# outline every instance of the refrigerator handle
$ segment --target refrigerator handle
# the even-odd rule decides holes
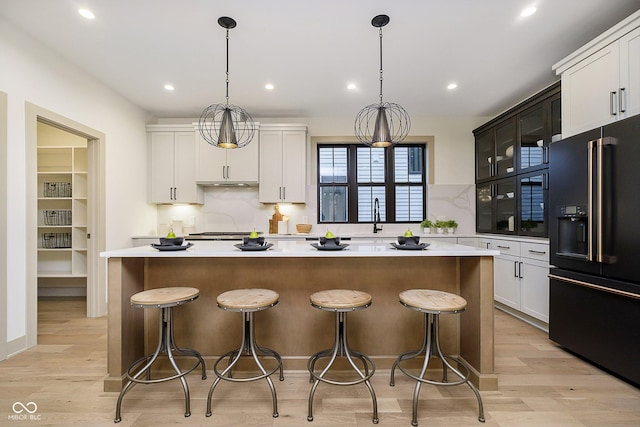
[[[604,142],[602,138],[597,140],[597,152],[596,193],[596,249],[596,262],[603,262],[603,253],[602,249],[603,235],[603,190],[603,152]]]
[[[587,261],[594,261],[593,253],[594,227],[596,211],[594,211],[593,182],[594,160],[593,152],[594,146],[597,142],[597,140],[590,140],[588,143],[588,198],[587,203],[588,221],[589,223],[587,229]]]

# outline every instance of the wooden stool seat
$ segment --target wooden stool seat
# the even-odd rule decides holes
[[[179,305],[196,299],[199,295],[199,289],[191,287],[167,287],[163,288],[151,289],[134,294],[130,299],[132,305],[144,307],[144,306],[155,307],[173,305]]]
[[[217,303],[219,307],[226,310],[245,311],[257,311],[274,306],[279,301],[279,294],[274,291],[267,289],[239,289],[227,291],[221,294],[217,298]]]
[[[464,298],[458,295],[442,291],[423,289],[414,289],[404,291],[399,294],[399,299],[401,303],[405,305],[423,312],[442,313],[453,313],[465,310],[467,302]]]
[[[370,306],[372,299],[371,295],[365,292],[354,290],[334,289],[316,292],[310,296],[310,301],[313,306],[323,309],[340,310],[350,310]]]

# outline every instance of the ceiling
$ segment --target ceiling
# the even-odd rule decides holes
[[[237,21],[237,28],[230,30],[230,103],[241,106],[255,117],[312,117],[355,116],[361,108],[379,101],[379,32],[370,21],[377,14],[389,14],[390,22],[383,30],[384,101],[399,103],[413,116],[494,116],[558,79],[550,66],[640,8],[639,0],[318,0],[0,0],[0,16],[81,68],[157,118],[197,117],[208,104],[225,103],[225,30],[216,23],[220,16],[231,16]],[[76,12],[81,6],[90,9],[97,17],[87,21]],[[520,11],[534,3],[538,12],[527,18],[520,17]],[[168,82],[176,88],[172,93],[162,88]],[[451,81],[459,84],[455,90],[446,90]],[[276,87],[268,92],[264,84],[271,83]],[[355,83],[356,90],[347,90],[348,83]]]

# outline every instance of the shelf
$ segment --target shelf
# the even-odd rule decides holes
[[[37,277],[40,278],[86,278],[88,274],[74,274],[70,272],[38,272]]]

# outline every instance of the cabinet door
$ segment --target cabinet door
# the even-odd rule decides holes
[[[247,183],[258,183],[259,179],[259,138],[255,138],[247,145],[241,148],[231,149],[227,150],[227,162],[226,179],[227,181]]]
[[[519,234],[540,237],[544,237],[548,236],[548,173],[546,169],[540,171],[518,176],[518,195],[519,211],[518,222]]]
[[[517,157],[518,159],[518,171],[520,172],[526,169],[539,166],[543,164],[545,159],[544,152],[545,148],[548,143],[545,133],[545,109],[543,104],[540,104],[518,115],[519,131],[519,144]]]
[[[282,144],[282,131],[260,131],[260,169],[259,173],[260,177],[259,186],[259,201],[263,203],[276,203],[282,201],[282,173],[283,167]]]
[[[306,203],[306,133],[303,131],[284,131],[282,135],[282,176],[283,198],[286,202],[295,203]]]
[[[493,231],[493,217],[494,205],[493,184],[489,183],[485,183],[483,184],[477,184],[476,189],[476,232],[481,233],[489,233]]]
[[[636,29],[619,40],[620,58],[620,89],[619,108],[621,117],[629,117],[640,113],[640,28]]]
[[[475,148],[476,146],[476,180],[480,180],[492,177],[493,175],[493,163],[495,155],[494,150],[494,131],[493,128],[480,135],[476,138]]]
[[[494,258],[494,299],[499,302],[517,310],[521,310],[521,294],[519,272],[520,265],[519,262],[519,257],[511,256],[498,256]]]
[[[150,198],[152,203],[169,203],[173,202],[174,173],[174,132],[150,132],[151,161],[150,168],[151,168],[150,179]]]
[[[503,234],[516,234],[516,211],[517,207],[516,200],[516,182],[515,178],[501,179],[495,183],[495,197],[496,201],[495,206],[494,227],[494,231]]]
[[[549,270],[549,266],[547,262],[525,258],[521,258],[521,274],[522,288],[521,311],[531,316],[548,323],[549,319],[549,281],[548,276]]]
[[[514,154],[516,146],[516,131],[517,129],[515,117],[496,127],[495,146],[495,151],[496,155],[494,159],[495,160],[494,173],[497,176],[502,176],[514,173],[515,169]]]
[[[196,132],[196,181],[200,183],[204,183],[225,182],[227,173],[227,149],[218,148],[206,142],[198,132]]]
[[[617,41],[605,47],[562,73],[562,130],[563,138],[612,122],[616,119],[617,110],[615,93],[617,93],[619,86],[619,52]]]
[[[175,132],[174,137],[174,202],[193,203],[203,203],[202,193],[201,195],[202,190],[197,187],[195,178],[196,160],[196,154],[195,149],[196,141],[194,132]]]

